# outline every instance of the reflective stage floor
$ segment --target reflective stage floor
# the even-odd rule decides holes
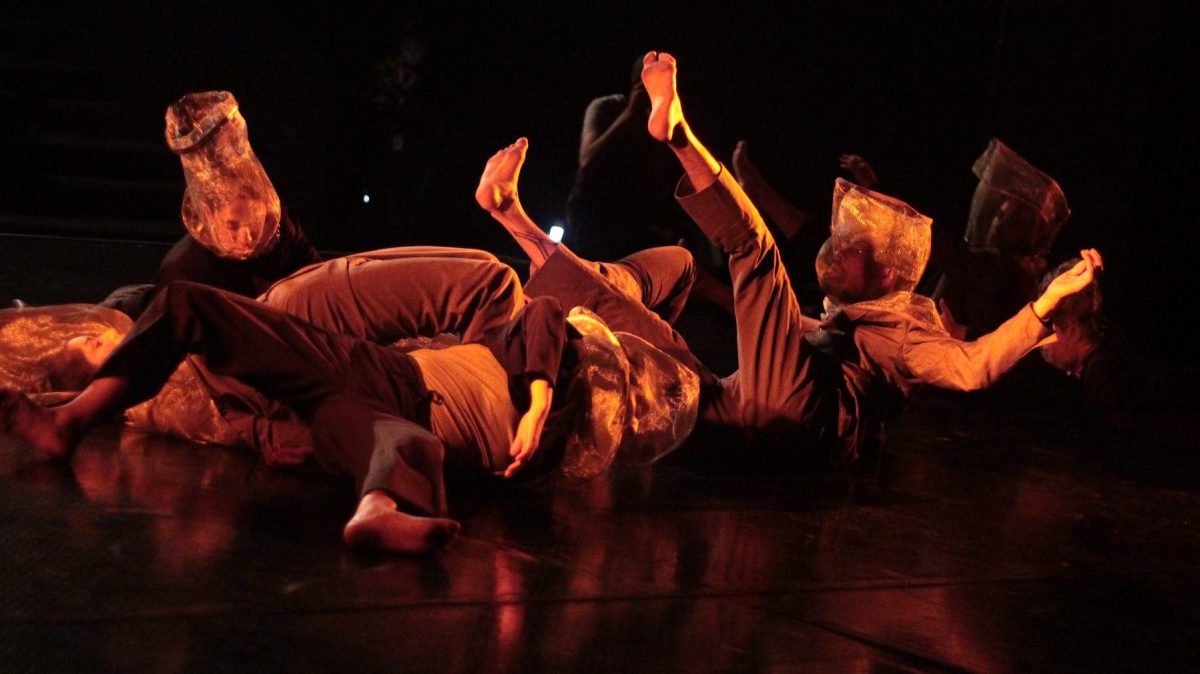
[[[621,470],[585,485],[556,484],[526,491],[452,483],[452,513],[464,523],[461,537],[441,554],[416,559],[352,554],[338,536],[355,503],[350,487],[319,474],[271,471],[246,452],[143,436],[111,424],[95,431],[67,465],[47,464],[3,439],[0,447],[0,671],[274,672],[343,671],[485,672],[489,671],[1138,672],[1194,672],[1200,659],[1200,477],[1191,418],[1163,418],[1144,433],[1101,426],[1059,396],[1071,392],[1031,362],[994,392],[970,395],[922,394],[890,430],[885,448],[847,471],[760,470],[752,447],[728,446],[700,461],[688,445],[654,469]]]

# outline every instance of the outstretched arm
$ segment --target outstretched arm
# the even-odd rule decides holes
[[[1048,316],[1062,299],[1083,289],[1094,280],[1096,271],[1102,268],[1102,259],[1096,250],[1081,251],[1082,261],[1055,279],[1041,296],[990,333],[970,342],[954,339],[942,331],[913,329],[904,336],[903,362],[913,376],[924,383],[957,390],[975,390],[991,385],[1051,333]]]
[[[526,392],[529,397],[527,410],[519,421],[510,450],[513,461],[505,470],[505,477],[510,477],[530,462],[539,448],[541,436],[553,397],[553,381],[558,372],[567,337],[565,316],[560,303],[550,297],[537,297],[532,299],[515,319],[508,326],[489,335],[483,342],[510,375],[510,391],[514,401],[521,409]]]

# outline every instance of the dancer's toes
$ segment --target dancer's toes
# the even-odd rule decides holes
[[[477,202],[485,210],[490,212],[505,211],[515,204],[519,203],[517,189],[519,173],[524,161],[528,145],[527,139],[523,137],[493,155],[486,164],[476,191]]]
[[[645,57],[643,63],[642,82],[651,100],[651,110],[647,126],[648,130],[652,137],[663,142],[671,141],[677,126],[684,120],[676,88],[676,76],[677,68],[675,58],[668,53],[651,51]]]
[[[362,549],[380,549],[403,554],[417,554],[429,552],[445,547],[456,537],[460,529],[459,522],[445,518],[415,516],[395,510],[394,501],[382,493],[372,492],[364,496],[355,515],[344,528],[343,535],[345,542],[352,547]]]

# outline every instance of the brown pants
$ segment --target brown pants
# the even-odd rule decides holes
[[[791,440],[815,440],[837,422],[836,364],[818,355],[804,337],[814,324],[803,316],[774,240],[757,210],[727,170],[723,168],[715,184],[700,192],[694,192],[685,177],[676,193],[680,203],[707,237],[726,251],[732,280],[737,331],[738,371],[722,380],[722,393],[701,411],[704,422],[777,432]]]
[[[427,429],[429,398],[418,367],[410,357],[394,349],[349,336],[328,332],[256,301],[201,285],[181,282],[168,285],[160,292],[96,376],[120,376],[129,381],[127,406],[152,397],[187,355],[200,355],[209,371],[239,381],[288,406],[311,426],[315,456],[330,471],[354,477],[361,494],[376,489],[387,490],[406,511],[422,515],[445,515],[446,501],[442,475],[444,452],[442,442]]]

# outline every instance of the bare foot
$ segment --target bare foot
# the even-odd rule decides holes
[[[39,452],[54,458],[61,458],[71,453],[81,439],[82,433],[72,425],[62,422],[54,408],[48,408],[37,405],[21,393],[8,389],[0,389],[0,432],[12,433],[23,440]]]
[[[494,154],[487,162],[476,191],[477,202],[485,210],[492,213],[507,211],[515,204],[520,205],[517,189],[520,170],[524,163],[528,142],[526,138],[522,137],[512,144]]]
[[[460,528],[460,524],[450,519],[415,516],[398,511],[394,500],[382,492],[374,491],[364,495],[354,516],[344,528],[343,537],[348,546],[359,548],[377,548],[403,554],[416,554],[428,552],[445,546],[455,538]]]
[[[643,62],[642,81],[651,100],[651,110],[647,126],[651,136],[663,143],[672,140],[677,126],[683,122],[683,115],[676,87],[676,76],[677,68],[675,58],[668,53],[650,51],[646,55]]]
[[[527,139],[523,137],[494,154],[486,164],[476,192],[476,199],[480,206],[504,227],[530,259],[530,274],[537,270],[557,249],[557,243],[532,221],[523,209],[519,199],[518,188],[519,174],[525,160],[528,144]]]

